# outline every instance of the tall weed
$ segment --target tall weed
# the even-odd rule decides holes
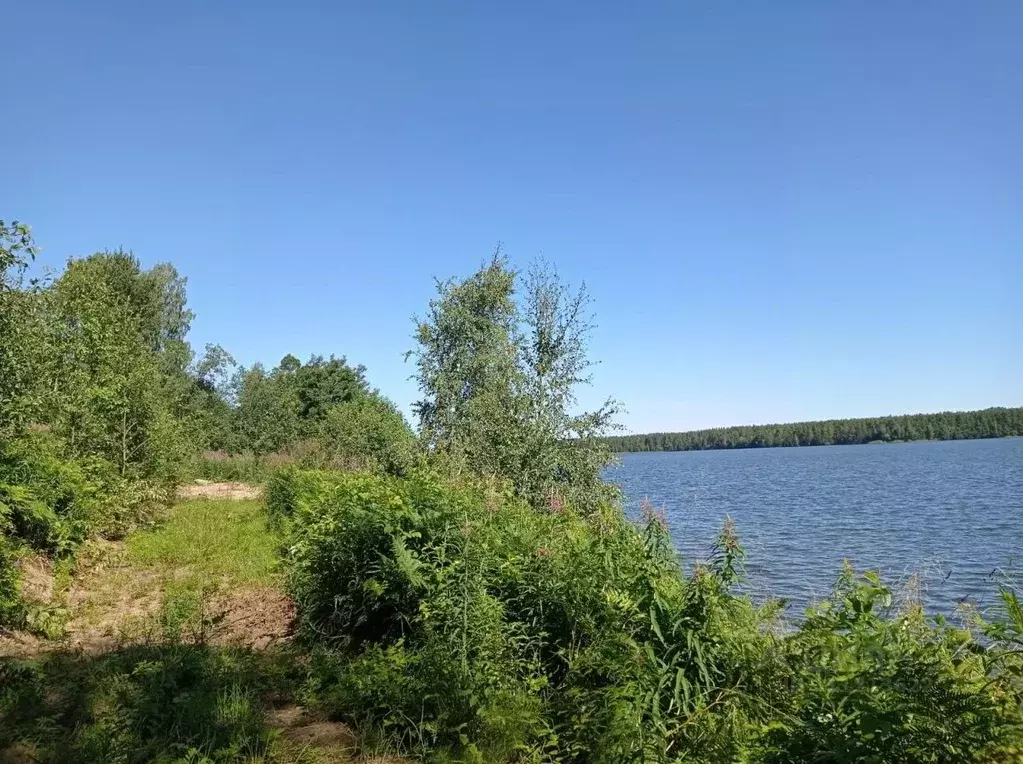
[[[728,707],[735,718],[745,720],[747,711],[737,683],[747,662],[765,649],[769,638],[757,630],[749,602],[729,595],[727,578],[715,567],[685,579],[662,525],[654,519],[639,533],[615,509],[581,515],[566,505],[541,513],[497,488],[453,488],[436,477],[420,476],[405,481],[361,475],[298,474],[282,478],[270,495],[271,507],[289,518],[289,567],[303,635],[326,648],[333,674],[318,687],[317,696],[340,716],[385,727],[403,746],[492,761],[525,760],[670,761],[684,754],[695,760],[717,760],[733,748],[728,726],[713,709]],[[742,640],[760,650],[740,650]]]
[[[883,762],[1012,761],[1021,737],[1019,675],[991,663],[992,650],[1004,650],[1020,632],[1007,627],[997,635],[1005,646],[985,644],[970,632],[925,618],[919,608],[896,610],[878,577],[843,573],[831,599],[817,607],[795,632],[779,634],[749,600],[730,591],[742,575],[743,553],[731,524],[725,526],[707,562],[684,575],[662,518],[650,511],[636,528],[612,505],[581,513],[562,501],[537,511],[498,483],[452,483],[424,473],[406,479],[318,472],[280,473],[267,492],[270,511],[284,530],[289,585],[298,607],[300,636],[313,646],[313,669],[306,690],[309,702],[383,735],[396,747],[440,761],[536,762]]]

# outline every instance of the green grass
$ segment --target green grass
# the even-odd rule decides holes
[[[209,592],[227,593],[240,587],[273,585],[277,578],[277,536],[268,526],[261,501],[198,500],[177,505],[160,528],[135,534],[126,540],[126,566],[113,564],[107,573],[89,582],[94,586],[136,592],[141,603],[154,587],[163,595],[159,610],[121,623],[122,638],[137,630],[139,637],[95,654],[53,649],[25,659],[0,658],[0,761],[36,761],[54,764],[176,762],[191,764],[309,764],[322,761],[349,761],[335,756],[327,757],[282,737],[267,716],[273,708],[294,704],[303,674],[295,650],[284,644],[263,651],[209,643],[198,635],[210,630]]]
[[[187,568],[191,574],[225,579],[232,585],[266,585],[275,583],[278,571],[277,549],[281,540],[268,525],[261,502],[229,500],[218,501],[199,500],[182,503],[176,507],[165,524],[154,530],[136,534],[128,539],[128,559],[132,566],[170,570]]]
[[[56,653],[29,660],[0,660],[0,761],[36,761],[56,764],[172,762],[207,764],[246,762],[265,764],[304,764],[313,758],[285,747],[264,721],[269,699],[288,695],[296,679],[288,654],[278,652],[258,653],[231,648],[183,644],[133,645],[101,655]]]

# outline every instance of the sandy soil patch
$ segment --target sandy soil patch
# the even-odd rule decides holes
[[[192,483],[180,486],[178,490],[178,498],[182,500],[207,499],[217,499],[236,500],[257,499],[263,494],[260,487],[249,484],[236,482],[212,482],[201,480],[197,480]]]

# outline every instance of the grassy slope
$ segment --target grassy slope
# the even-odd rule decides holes
[[[124,545],[93,545],[84,557],[65,597],[71,614],[66,636],[61,641],[36,641],[21,658],[0,658],[0,761],[88,762],[211,761],[289,762],[346,761],[357,740],[347,728],[312,718],[295,704],[302,677],[301,660],[286,636],[290,613],[279,590],[275,535],[267,526],[260,501],[193,501],[178,505],[162,528],[134,535]]]
[[[175,510],[169,523],[154,531],[135,534],[127,543],[129,560],[136,567],[166,569],[187,568],[190,572],[211,578],[223,578],[233,586],[272,585],[276,582],[278,538],[267,526],[261,501],[214,501],[202,500],[182,503]]]

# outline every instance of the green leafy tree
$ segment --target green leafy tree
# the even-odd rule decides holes
[[[20,290],[22,273],[36,252],[31,233],[27,226],[16,221],[10,223],[0,220],[0,458],[24,425],[23,397],[31,379],[30,370],[26,362],[24,329],[26,324],[25,296]],[[9,496],[16,487],[8,484],[6,470],[0,469],[0,627],[19,624],[23,612],[20,594],[20,573],[17,567],[11,535],[14,529],[14,513]]]
[[[331,408],[365,395],[369,390],[363,366],[349,366],[345,358],[313,356],[304,364],[294,355],[288,354],[268,373],[259,363],[248,369],[241,369],[235,377],[234,384],[237,409],[235,449],[261,454],[284,450],[304,439],[314,438],[319,434],[321,425]]]
[[[418,348],[408,354],[416,359],[421,399],[415,406],[422,438],[429,448],[480,474],[509,478],[521,493],[537,503],[556,502],[568,496],[581,503],[598,502],[608,490],[600,479],[600,471],[610,460],[610,450],[598,439],[611,429],[619,406],[611,399],[595,412],[574,412],[577,386],[590,382],[586,342],[593,325],[585,288],[572,294],[551,268],[540,262],[526,274],[524,295],[516,300],[516,283],[519,276],[499,254],[466,280],[441,282],[426,317],[417,320]]]
[[[189,411],[189,421],[197,448],[219,450],[234,450],[237,439],[235,429],[235,410],[232,405],[231,371],[238,366],[233,356],[218,344],[207,343],[203,354],[194,360],[188,374],[191,383],[186,406]]]
[[[138,260],[126,252],[100,253],[81,260],[73,260],[46,296],[49,317],[45,345],[47,352],[44,421],[67,441],[70,456],[99,456],[115,464],[121,475],[173,477],[190,446],[180,419],[181,386],[173,379],[165,353],[184,354],[179,335],[188,327],[166,328],[161,289],[168,279],[141,270]]]
[[[0,218],[0,290],[6,291],[17,287],[17,282],[13,281],[35,256],[37,251],[31,232],[28,226],[16,220],[8,223]]]
[[[561,279],[553,266],[541,260],[532,265],[525,276],[525,297],[521,310],[522,331],[518,341],[526,404],[529,415],[529,447],[524,451],[523,474],[527,493],[536,496],[546,491],[571,494],[576,499],[605,495],[609,490],[600,475],[612,458],[611,451],[601,437],[614,430],[621,405],[610,397],[595,411],[576,413],[577,389],[592,382],[591,368],[597,363],[588,357],[588,339],[594,328],[591,300],[584,283],[574,294]]]
[[[185,338],[191,317],[185,302],[184,281],[169,264],[145,271],[129,252],[109,252],[71,261],[56,281],[24,280],[24,270],[35,251],[27,227],[2,225],[0,289],[0,514],[5,515],[1,556],[9,561],[11,548],[25,547],[52,554],[70,554],[90,531],[124,533],[163,495],[158,484],[174,480],[192,444],[186,436],[188,394],[197,384],[189,374],[191,351]],[[2,594],[9,617],[20,605]],[[0,576],[8,590],[13,579],[8,570]]]
[[[428,447],[466,465],[478,474],[517,475],[523,446],[519,424],[524,419],[521,372],[518,365],[516,335],[518,315],[514,297],[515,274],[498,252],[487,265],[461,283],[452,280],[437,283],[438,296],[430,302],[427,316],[417,321],[418,348],[408,354],[416,358],[418,383],[423,396],[413,407],[419,421],[420,433]]]
[[[30,341],[27,330],[31,322],[32,296],[22,290],[22,274],[37,252],[29,227],[17,221],[8,223],[0,219],[0,438],[9,438],[23,422],[26,414],[24,398],[32,383],[29,359]]]
[[[365,376],[365,366],[350,366],[344,357],[336,358],[332,356],[327,359],[319,355],[313,355],[306,364],[301,364],[294,368],[294,384],[299,403],[298,415],[305,425],[305,430],[312,430],[317,422],[322,421],[333,406],[348,402],[367,392],[368,386]]]
[[[282,383],[282,374],[279,370],[269,375],[258,362],[250,368],[240,370],[236,377],[237,399],[237,420],[238,444],[245,450],[261,455],[280,451],[297,440],[300,432],[298,419],[299,401],[293,385]]]
[[[391,401],[374,393],[364,395],[331,408],[328,412],[322,426],[321,436],[332,462],[379,469],[394,475],[407,475],[417,464],[419,455],[416,437],[401,413]]]

